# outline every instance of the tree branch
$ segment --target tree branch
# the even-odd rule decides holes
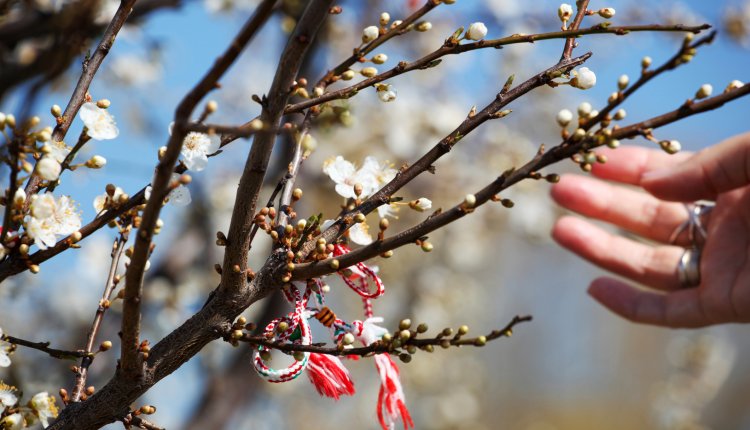
[[[153,231],[159,216],[163,201],[169,190],[169,182],[180,152],[186,132],[186,124],[195,107],[206,94],[215,88],[218,81],[239,56],[244,48],[270,16],[276,0],[264,0],[258,7],[252,16],[243,27],[227,49],[217,60],[195,87],[183,98],[176,110],[173,130],[164,155],[158,164],[152,184],[151,197],[144,210],[136,237],[133,254],[126,274],[125,293],[123,309],[122,331],[121,372],[137,375],[141,372],[139,351],[140,321],[140,304],[144,269],[150,253]]]
[[[117,283],[115,280],[116,271],[121,257],[124,251],[126,243],[128,239],[128,230],[124,230],[114,242],[111,254],[111,263],[106,281],[104,290],[100,301],[91,327],[87,336],[87,340],[85,351],[90,354],[82,358],[81,363],[76,372],[75,385],[71,395],[71,401],[75,403],[79,401],[83,392],[87,377],[87,372],[94,359],[92,352],[97,335],[104,315],[109,306],[110,297]]]
[[[460,44],[452,44],[447,42],[441,47],[427,55],[410,63],[402,61],[394,68],[350,86],[334,91],[329,92],[317,97],[290,105],[285,110],[285,114],[298,113],[302,111],[329,101],[349,98],[364,89],[384,81],[411,71],[427,69],[435,66],[439,59],[448,55],[454,55],[479,49],[496,48],[508,45],[522,43],[533,43],[537,41],[566,38],[572,33],[577,36],[595,34],[608,34],[623,35],[631,32],[654,31],[677,32],[687,32],[696,33],[711,27],[707,24],[696,26],[673,25],[665,26],[656,25],[641,25],[614,27],[598,25],[583,29],[572,31],[560,31],[528,35],[514,35],[498,39],[484,40],[472,43]]]
[[[574,32],[578,30],[586,14],[586,10],[590,0],[580,0],[576,2],[577,6],[577,13],[568,31]],[[571,37],[568,37],[565,42],[562,55],[560,61],[568,60],[571,58],[573,50],[575,47],[575,38],[572,34]]]
[[[251,234],[258,196],[263,182],[270,157],[276,137],[274,132],[264,131],[256,134],[240,180],[227,237],[229,238],[225,251],[220,290],[236,292],[243,290],[247,283],[247,259]],[[290,94],[290,90],[309,48],[328,12],[333,0],[312,0],[305,11],[281,56],[276,73],[262,112],[260,118],[263,124],[271,130],[277,129]]]
[[[34,342],[8,335],[3,335],[0,339],[9,343],[41,351],[49,355],[54,358],[61,359],[74,359],[88,356],[90,353],[85,351],[79,350],[74,351],[49,348],[50,342]]]

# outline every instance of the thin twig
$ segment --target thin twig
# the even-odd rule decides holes
[[[127,229],[122,231],[118,238],[114,240],[111,256],[111,263],[106,281],[104,290],[100,301],[91,327],[88,334],[85,351],[90,354],[82,358],[81,363],[77,370],[76,375],[75,385],[71,395],[71,401],[75,402],[79,401],[84,389],[86,382],[88,369],[94,359],[94,355],[91,353],[104,315],[109,306],[109,301],[112,293],[116,285],[115,278],[116,272],[128,238],[129,231]]]
[[[290,343],[271,341],[263,336],[250,336],[246,334],[238,340],[253,345],[274,349],[288,353],[299,352],[306,352],[338,356],[369,356],[382,353],[397,354],[403,353],[408,346],[413,346],[419,348],[424,348],[428,346],[439,346],[443,347],[452,346],[483,346],[487,342],[504,337],[511,337],[514,326],[532,320],[532,316],[516,316],[502,329],[494,330],[481,338],[480,337],[466,338],[459,336],[448,337],[442,334],[432,337],[419,338],[417,332],[412,330],[409,338],[396,344],[391,341],[378,341],[367,346],[351,348],[331,347],[321,344],[306,345]]]
[[[467,210],[462,203],[448,210],[435,215],[415,226],[386,239],[355,250],[345,255],[337,257],[339,270],[367,260],[383,253],[414,242],[420,238],[472,212],[474,208]],[[545,167],[570,157],[585,147],[591,148],[596,146],[592,141],[586,140],[573,144],[561,144],[544,153],[539,154],[523,166],[499,177],[494,181],[474,194],[476,199],[475,208],[493,200],[497,194],[518,182],[529,178],[530,172],[537,172]],[[612,138],[623,139],[639,136],[645,129],[661,127],[686,117],[717,108],[728,102],[750,94],[750,83],[744,86],[702,101],[683,105],[674,111],[613,131]],[[313,263],[297,264],[292,274],[292,280],[302,280],[321,276],[335,272],[330,265],[332,258]]]
[[[8,236],[10,228],[12,224],[13,208],[16,206],[14,200],[15,194],[18,188],[18,181],[19,165],[18,161],[19,145],[19,138],[15,136],[8,143],[9,159],[10,157],[9,166],[10,171],[9,176],[9,189],[6,198],[4,217],[2,227],[2,232],[0,232],[0,246],[5,246],[5,241]]]
[[[83,70],[72,95],[52,134],[52,141],[63,141],[75,117],[85,100],[90,85],[97,71],[113,45],[117,35],[127,19],[131,12],[136,0],[122,0],[114,16],[106,29],[96,50],[83,64]],[[36,193],[41,183],[41,178],[34,174],[26,185],[27,205],[30,200],[31,195]]]
[[[586,14],[586,10],[590,0],[579,0],[577,3],[577,13],[570,27],[567,31],[572,34],[566,40],[560,60],[561,62],[570,59],[576,44],[574,35],[572,33],[579,29],[582,22]]]
[[[682,32],[696,33],[711,27],[706,24],[697,26],[672,25],[668,26],[656,25],[641,25],[614,27],[609,27],[598,25],[583,29],[572,31],[560,31],[528,35],[514,35],[498,39],[483,40],[478,42],[459,44],[447,43],[434,51],[412,62],[401,61],[396,67],[347,87],[325,93],[323,95],[290,105],[285,110],[285,114],[298,113],[310,108],[333,100],[346,99],[355,95],[362,90],[397,76],[416,70],[422,70],[434,67],[439,59],[448,55],[454,55],[479,49],[494,48],[521,43],[532,43],[537,41],[558,39],[568,37],[571,32],[576,35],[607,34],[623,35],[632,32],[655,31]]]
[[[516,87],[506,90],[512,80],[507,83],[503,91],[498,94],[494,100],[479,112],[469,116],[453,131],[439,142],[411,166],[401,169],[391,181],[353,210],[348,212],[324,232],[320,236],[330,243],[347,229],[353,222],[353,218],[357,213],[368,214],[382,204],[387,204],[391,196],[414,178],[431,168],[435,162],[450,151],[454,145],[483,123],[496,117],[497,113],[511,102],[539,87],[550,83],[553,78],[569,71],[583,63],[590,57],[592,53],[588,53],[582,56],[557,64],[546,70],[535,75]],[[303,245],[300,252],[305,257],[312,251],[318,238],[313,238]],[[297,280],[296,271],[294,275]]]
[[[34,342],[8,335],[3,335],[0,339],[1,340],[8,342],[12,344],[26,347],[44,352],[54,358],[61,359],[74,359],[88,356],[91,353],[80,350],[63,350],[49,347],[50,342]]]

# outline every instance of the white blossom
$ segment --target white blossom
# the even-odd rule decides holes
[[[0,381],[0,405],[7,407],[11,407],[15,405],[18,401],[17,394],[16,396],[17,390],[15,387],[8,385]]]
[[[353,242],[357,244],[365,246],[371,244],[373,241],[372,237],[369,232],[369,226],[364,222],[352,225],[348,230],[349,235],[349,239]]]
[[[352,162],[345,160],[342,156],[338,156],[334,159],[324,162],[323,170],[336,184],[335,189],[338,194],[346,198],[353,198],[357,197],[354,191],[354,185],[358,184],[362,186],[362,192],[360,197],[364,198],[368,196],[377,189],[377,180],[372,171],[371,166],[366,162],[364,167],[357,169]],[[371,159],[371,156],[366,159]]]
[[[8,355],[8,350],[4,342],[0,340],[0,367],[8,367],[11,363],[11,361]],[[0,339],[2,339],[3,333],[2,328],[0,328]]]
[[[739,80],[732,80],[728,85],[725,90],[725,92],[740,88],[745,85],[743,83],[743,82]]]
[[[82,105],[80,110],[79,115],[84,124],[87,128],[87,133],[92,139],[101,140],[113,139],[118,136],[119,131],[115,124],[114,119],[110,113],[105,109],[99,108],[94,102],[87,102]]]
[[[7,416],[0,420],[0,428],[3,428],[5,430],[21,430],[25,427],[23,415],[19,413],[14,413]]]
[[[120,196],[124,194],[124,191],[119,187],[115,187],[115,190],[111,196],[105,192],[105,193],[96,197],[93,202],[93,206],[97,213],[98,214],[103,212],[106,208],[115,204],[118,202]]]
[[[368,26],[363,30],[362,39],[363,42],[366,43],[370,42],[376,39],[379,35],[379,30],[377,26]]]
[[[466,33],[466,37],[467,39],[476,41],[481,40],[487,35],[488,30],[484,23],[480,22],[475,22],[470,25]]]
[[[59,163],[62,163],[71,151],[71,148],[67,146],[64,142],[55,141],[51,141],[42,146],[42,151],[46,156],[51,157]]]
[[[586,67],[582,67],[578,69],[572,71],[573,77],[569,82],[571,86],[581,89],[589,89],[593,87],[596,83],[596,77],[595,73]]]
[[[562,127],[566,127],[572,120],[573,118],[573,114],[570,110],[566,109],[561,109],[556,116],[556,120],[558,124]]]
[[[432,201],[424,197],[421,197],[409,203],[409,207],[420,212],[422,212],[432,207]]]
[[[573,9],[571,5],[566,3],[564,3],[559,6],[558,11],[558,15],[561,21],[563,22],[567,22],[571,17],[573,13]]]
[[[40,195],[33,195],[30,207],[30,215],[25,216],[24,223],[25,229],[27,233],[34,241],[37,246],[41,249],[56,245],[56,236],[66,236],[80,229],[81,225],[81,220],[80,215],[76,209],[73,201],[66,196],[61,196],[58,200],[50,193],[45,193]]]
[[[36,174],[41,178],[48,181],[54,181],[58,179],[61,172],[61,165],[58,161],[53,158],[48,156],[44,156],[37,162],[36,167]]]
[[[220,146],[220,142],[217,136],[210,136],[206,134],[197,132],[189,132],[184,138],[181,150],[182,161],[189,170],[198,171],[204,170],[208,162],[208,155],[217,151]]]
[[[167,198],[169,202],[176,206],[185,206],[191,203],[191,194],[188,188],[184,185],[179,185],[168,194]],[[170,179],[170,182],[175,182],[179,180],[180,175],[176,173],[173,173]]]
[[[377,94],[381,101],[386,103],[396,100],[397,94],[394,90],[390,89],[390,85],[383,85],[378,87]]]
[[[141,86],[155,82],[159,78],[162,73],[162,67],[157,59],[145,59],[135,55],[126,54],[114,57],[110,64],[110,69],[115,77],[125,85]]]
[[[55,403],[55,398],[51,396],[46,392],[40,392],[31,398],[30,405],[42,424],[43,428],[49,427],[49,418],[56,418],[58,414],[58,409]]]

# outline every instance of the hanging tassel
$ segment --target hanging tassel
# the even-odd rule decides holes
[[[348,371],[337,357],[315,353],[311,353],[307,369],[307,373],[310,380],[320,395],[332,398],[338,400],[341,395],[353,395],[355,391],[353,382]]]
[[[374,356],[376,364],[381,380],[381,385],[378,397],[377,413],[380,423],[384,430],[393,430],[399,415],[404,425],[404,429],[413,428],[414,424],[405,403],[405,398],[399,377],[399,370],[395,363],[388,354],[379,354]]]

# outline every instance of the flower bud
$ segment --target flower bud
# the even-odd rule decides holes
[[[487,34],[488,30],[484,23],[480,22],[477,22],[470,24],[468,29],[466,33],[466,37],[467,39],[476,41],[484,39]]]
[[[85,163],[86,167],[92,168],[93,169],[97,169],[101,168],[105,166],[107,162],[105,158],[101,156],[97,155],[95,155]]]
[[[696,100],[697,99],[701,99],[706,98],[711,96],[713,89],[712,85],[708,84],[703,84],[698,90],[695,95]]]
[[[564,3],[559,6],[558,11],[558,15],[560,19],[563,23],[567,22],[571,18],[573,13],[573,9],[571,5],[566,3]]]
[[[365,77],[370,78],[376,76],[378,72],[376,68],[374,67],[364,67],[360,72],[361,75]]]
[[[59,162],[53,158],[48,156],[44,156],[37,162],[36,167],[36,174],[40,177],[45,180],[52,181],[57,180],[61,172],[61,166]]]
[[[566,127],[572,120],[573,119],[573,115],[571,111],[567,109],[563,109],[558,112],[558,113],[556,117],[556,120],[558,124],[562,127]]]
[[[624,90],[629,84],[629,76],[625,74],[624,74],[619,77],[618,82],[618,87],[620,90]]]
[[[606,19],[610,19],[615,16],[616,12],[614,8],[608,7],[610,8],[603,8],[598,11],[598,14],[602,17]]]
[[[372,41],[376,39],[379,35],[379,31],[378,27],[374,26],[367,26],[363,31],[362,37],[362,41],[363,43],[367,43]]]

